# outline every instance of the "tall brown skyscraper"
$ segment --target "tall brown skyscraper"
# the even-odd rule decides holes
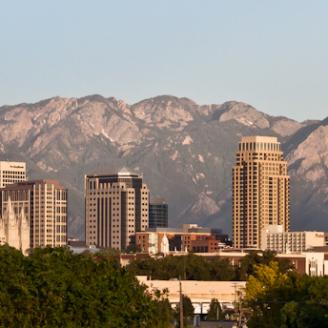
[[[104,248],[109,247],[121,250],[125,249],[129,245],[131,237],[138,231],[144,231],[148,226],[149,191],[146,185],[142,182],[142,177],[128,172],[122,172],[117,174],[99,175],[97,174],[85,176],[85,224],[86,244]]]
[[[285,161],[278,141],[276,137],[253,136],[243,137],[239,143],[239,147],[236,153],[236,162],[232,174],[232,203],[233,237],[234,247],[239,248],[260,248],[261,230],[267,225],[282,225],[284,230],[288,232],[290,215],[289,208],[289,177],[287,173],[287,161]]]

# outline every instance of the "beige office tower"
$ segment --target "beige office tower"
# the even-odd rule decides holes
[[[30,229],[30,248],[41,247],[59,247],[67,245],[67,190],[56,180],[37,180],[33,181],[27,181],[9,185],[1,189],[0,196],[0,211],[3,218],[8,206],[10,202],[14,212],[17,215],[23,211],[29,223]]]
[[[130,244],[131,238],[137,231],[145,231],[148,225],[149,191],[146,184],[143,183],[142,177],[128,172],[122,172],[117,174],[101,175],[89,175],[85,176],[85,226],[86,244],[104,248],[110,247],[119,250],[123,250]]]
[[[236,154],[236,162],[233,168],[232,189],[232,203],[233,235],[234,248],[252,248],[259,249],[261,244],[261,230],[268,225],[282,225],[285,232],[289,230],[289,177],[287,173],[287,161],[284,160],[280,145],[276,137],[252,136],[247,137],[243,137],[239,143],[239,148]]]
[[[26,163],[24,162],[18,162],[0,161],[0,188],[3,188],[10,184],[16,183],[17,182],[26,181]]]

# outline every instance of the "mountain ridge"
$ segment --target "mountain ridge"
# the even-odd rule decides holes
[[[292,181],[292,228],[328,229],[328,191],[326,187],[328,183],[328,132],[326,127],[328,120],[298,122],[287,117],[269,115],[244,102],[229,101],[218,104],[200,105],[188,98],[164,95],[146,99],[130,104],[113,97],[105,97],[96,94],[78,98],[53,97],[31,104],[24,104],[0,106],[0,156],[4,159],[25,159],[28,164],[30,178],[49,177],[60,179],[70,189],[70,236],[81,236],[83,231],[83,175],[99,171],[116,171],[124,166],[143,175],[153,194],[165,197],[169,202],[170,225],[177,225],[183,222],[195,222],[212,226],[219,226],[228,232],[231,228],[231,169],[234,162],[234,155],[240,136],[253,134],[278,136],[290,164],[289,171]]]

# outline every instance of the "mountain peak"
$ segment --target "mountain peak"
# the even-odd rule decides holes
[[[71,189],[70,220],[75,222],[83,216],[81,206],[83,195],[83,175],[109,167],[116,171],[120,168],[128,167],[141,174],[153,194],[159,194],[168,200],[173,225],[191,219],[195,222],[225,227],[230,227],[231,187],[226,181],[231,181],[231,169],[237,143],[241,135],[278,135],[291,164],[289,169],[293,194],[292,224],[299,229],[306,227],[317,229],[328,229],[328,223],[321,218],[327,217],[327,187],[328,183],[327,130],[328,118],[311,124],[299,123],[284,117],[274,117],[258,111],[250,105],[243,102],[231,101],[216,105],[198,105],[190,99],[164,95],[147,99],[130,106],[114,97],[106,98],[100,95],[90,95],[82,98],[53,97],[34,104],[30,104],[2,107],[0,111],[0,153],[5,158],[19,157],[26,159],[30,172],[31,179],[41,176],[55,177],[64,182]],[[319,218],[316,225],[311,225],[315,217]]]
[[[157,126],[159,128],[165,128],[180,129],[184,126],[189,122],[193,120],[193,112],[197,105],[191,100],[187,98],[180,98],[173,96],[167,95],[163,95],[143,100],[131,106],[131,109],[135,116],[149,125]]]
[[[217,118],[218,118],[220,122],[225,122],[229,121],[234,120],[238,122],[243,125],[255,128],[259,128],[264,129],[270,127],[270,123],[268,119],[268,115],[256,110],[255,108],[248,104],[243,102],[229,101],[222,104],[219,109],[219,113],[218,111],[215,115],[219,114]]]
[[[177,105],[182,105],[187,106],[185,105],[193,106],[197,106],[197,104],[192,100],[186,97],[181,97],[181,98],[171,95],[158,95],[160,96],[151,97],[140,101],[134,104],[133,106],[137,106],[141,104],[152,104],[161,105],[163,106],[172,104]]]

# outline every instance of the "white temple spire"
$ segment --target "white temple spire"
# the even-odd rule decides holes
[[[30,246],[30,228],[27,216],[25,215],[24,206],[22,206],[20,216],[20,248],[23,253],[23,254],[27,255],[27,252]]]
[[[10,246],[20,250],[26,255],[30,244],[30,229],[28,220],[25,214],[24,207],[21,208],[20,214],[16,214],[9,196],[7,203],[6,209],[4,215],[0,220],[0,244],[2,245],[6,243]]]

